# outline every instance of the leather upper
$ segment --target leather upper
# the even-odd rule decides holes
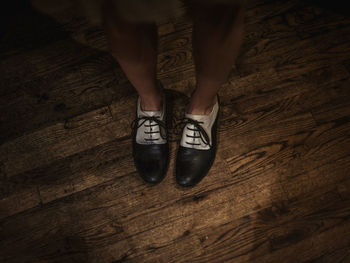
[[[186,114],[185,117],[199,122],[201,126],[205,131],[209,138],[209,142],[207,144],[203,138],[203,137],[198,130],[193,124],[186,124],[184,128],[180,144],[183,147],[187,148],[191,148],[201,150],[206,150],[210,149],[210,145],[212,145],[212,135],[211,128],[215,122],[219,107],[218,102],[213,106],[212,112],[208,115],[200,115]]]

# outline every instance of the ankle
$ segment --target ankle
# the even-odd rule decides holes
[[[216,96],[212,99],[206,100],[195,100],[191,98],[191,101],[188,107],[187,113],[197,115],[209,115],[212,111],[214,105],[216,104],[217,100],[217,96],[215,95]]]
[[[163,103],[163,99],[161,93],[157,94],[155,94],[144,96],[140,96],[141,100],[141,109],[144,111],[160,111],[162,108]]]

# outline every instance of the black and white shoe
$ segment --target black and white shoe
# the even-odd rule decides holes
[[[133,135],[132,133],[133,154],[134,162],[139,174],[143,179],[145,181],[152,184],[156,184],[162,181],[166,173],[169,161],[169,145],[167,139],[166,114],[165,95],[163,98],[163,107],[161,111],[143,111],[141,108],[141,100],[139,96],[137,103],[137,116],[133,123]]]
[[[176,166],[176,180],[179,185],[184,186],[193,186],[200,182],[208,173],[215,159],[217,146],[217,127],[219,108],[219,96],[217,102],[213,107],[212,112],[208,115],[200,115],[186,114],[184,119],[182,122],[186,124],[183,129],[180,145],[177,153]]]

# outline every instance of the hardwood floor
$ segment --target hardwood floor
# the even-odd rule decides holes
[[[55,20],[39,13],[26,11],[12,24],[12,30],[3,35],[0,52],[0,262],[260,262],[292,263],[299,262],[350,262],[350,18],[326,8],[295,0],[285,1],[253,1],[247,6],[245,39],[237,65],[220,91],[222,106],[217,157],[209,175],[196,187],[183,189],[175,184],[173,169],[177,143],[171,142],[171,163],[166,179],[158,186],[148,186],[138,176],[132,161],[130,127],[134,115],[136,93],[106,49],[106,43],[102,29],[91,26],[83,19],[57,15]],[[166,87],[166,94],[173,110],[172,124],[182,117],[194,84],[194,70],[191,52],[191,24],[180,18],[160,25],[159,77]]]

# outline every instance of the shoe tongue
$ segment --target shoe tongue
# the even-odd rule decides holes
[[[162,112],[160,111],[140,111],[139,113],[140,117],[144,116],[151,117],[161,117]]]
[[[146,111],[142,110],[141,106],[142,105],[138,104],[138,117],[161,117],[162,115],[162,111]]]
[[[199,115],[189,114],[187,113],[186,112],[185,117],[191,119],[198,121],[204,121],[210,119],[210,116],[208,115]]]

